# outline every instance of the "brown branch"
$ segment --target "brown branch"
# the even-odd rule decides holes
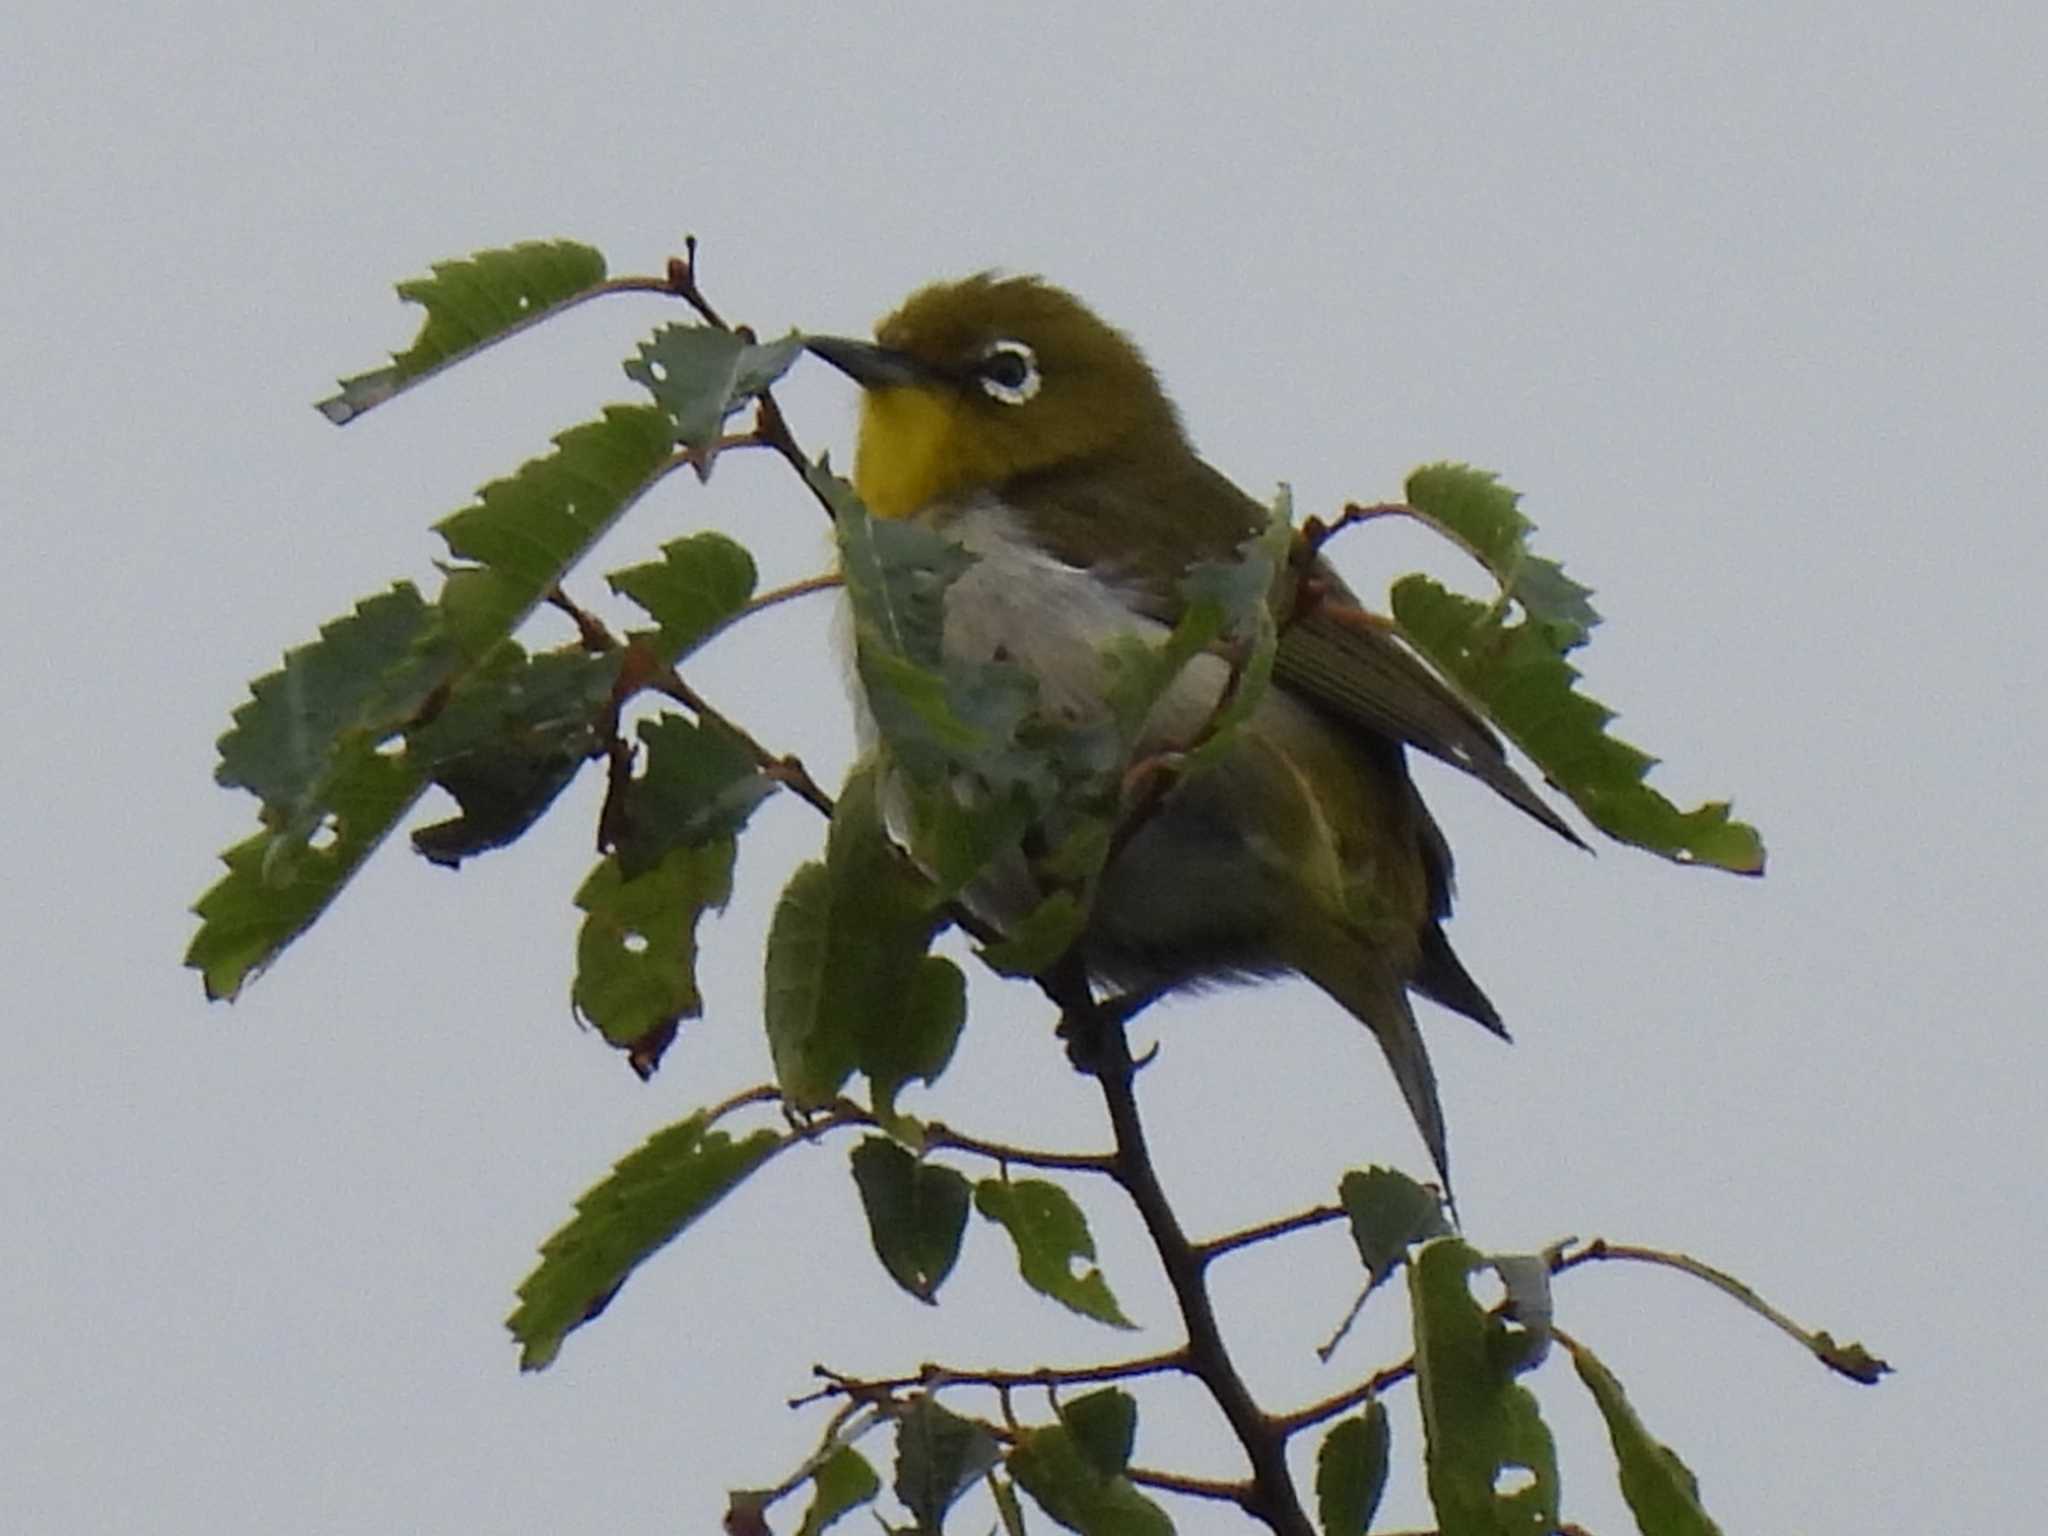
[[[1251,1481],[1237,1501],[1278,1536],[1313,1536],[1313,1527],[1302,1505],[1286,1461],[1287,1434],[1259,1408],[1228,1352],[1206,1286],[1204,1262],[1182,1229],[1153,1165],[1134,1094],[1135,1067],[1121,1020],[1091,1008],[1088,1015],[1062,1021],[1100,1085],[1115,1137],[1113,1175],[1136,1206],[1162,1263],[1187,1329],[1189,1370],[1209,1390],[1251,1463]]]
[[[962,1133],[939,1121],[928,1121],[922,1127],[927,1148],[956,1151],[985,1158],[998,1163],[1052,1170],[1114,1174],[1112,1153],[1060,1153],[994,1141]],[[840,1099],[829,1107],[827,1129],[843,1123],[883,1129],[881,1121],[870,1110],[851,1100]]]
[[[834,808],[834,801],[812,778],[796,755],[776,755],[742,728],[711,706],[685,682],[673,667],[649,680],[648,688],[680,702],[696,715],[729,733],[744,747],[762,771],[829,818]]]
[[[1414,1375],[1417,1366],[1412,1355],[1406,1360],[1384,1368],[1362,1383],[1273,1420],[1276,1430],[1285,1437],[1290,1437],[1363,1403]]]
[[[1298,1231],[1306,1230],[1344,1218],[1346,1213],[1341,1206],[1328,1205],[1314,1208],[1207,1240],[1194,1246],[1194,1251],[1199,1261],[1205,1265],[1217,1258],[1237,1249]]]

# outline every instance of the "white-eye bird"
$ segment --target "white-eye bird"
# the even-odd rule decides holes
[[[1377,1038],[1439,1172],[1448,1178],[1445,1128],[1431,1064],[1408,997],[1416,991],[1506,1037],[1498,1013],[1455,955],[1442,929],[1452,901],[1452,852],[1409,777],[1404,750],[1412,745],[1473,775],[1555,831],[1578,840],[1510,765],[1493,731],[1394,638],[1356,616],[1353,595],[1320,559],[1312,576],[1323,592],[1282,629],[1270,687],[1220,763],[1175,785],[1104,870],[1079,950],[1091,978],[1119,990],[1142,992],[1300,972],[1337,1000]],[[1197,562],[1228,560],[1267,524],[1268,511],[1197,456],[1162,385],[1135,345],[1070,294],[1035,278],[984,274],[922,288],[877,326],[875,343],[813,336],[808,348],[863,386],[854,485],[873,515],[934,526],[978,558],[946,592],[944,642],[949,657],[1020,664],[1038,678],[1041,706],[1075,717],[1104,709],[1103,643],[1117,633],[1160,639],[1182,611],[1181,578]],[[1201,657],[1146,721],[1151,746],[1182,746],[1209,716],[1230,669],[1220,656]],[[1034,901],[1021,861],[970,890],[968,899],[999,925],[1017,919]]]

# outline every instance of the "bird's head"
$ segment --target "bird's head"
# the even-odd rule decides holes
[[[1122,453],[1187,453],[1175,410],[1137,347],[1072,295],[1035,277],[983,274],[921,288],[877,326],[875,344],[833,337],[809,337],[808,348],[864,387],[855,471],[856,488],[875,515],[895,518],[984,489],[997,490],[1019,477]]]

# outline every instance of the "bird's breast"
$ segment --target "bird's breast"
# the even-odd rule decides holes
[[[1038,678],[1040,707],[1056,717],[1082,723],[1101,715],[1108,683],[1105,647],[1118,638],[1132,637],[1156,644],[1167,627],[1136,608],[1140,593],[1134,584],[1117,580],[1112,562],[1104,572],[1074,567],[1033,540],[1025,516],[994,497],[970,502],[943,525],[945,533],[976,559],[946,592],[945,645],[948,654],[967,661],[1007,660]],[[1222,658],[1201,655],[1185,669],[1155,710],[1146,735],[1160,739],[1197,731],[1213,709],[1229,674]]]

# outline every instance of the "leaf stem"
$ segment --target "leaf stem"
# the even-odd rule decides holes
[[[1751,1287],[1726,1272],[1684,1254],[1635,1245],[1613,1244],[1597,1237],[1575,1252],[1557,1251],[1551,1259],[1550,1270],[1555,1275],[1589,1262],[1610,1261],[1636,1262],[1674,1269],[1716,1288],[1802,1344],[1826,1367],[1863,1384],[1874,1384],[1892,1368],[1858,1343],[1839,1343],[1826,1330],[1808,1330],[1769,1303]]]

